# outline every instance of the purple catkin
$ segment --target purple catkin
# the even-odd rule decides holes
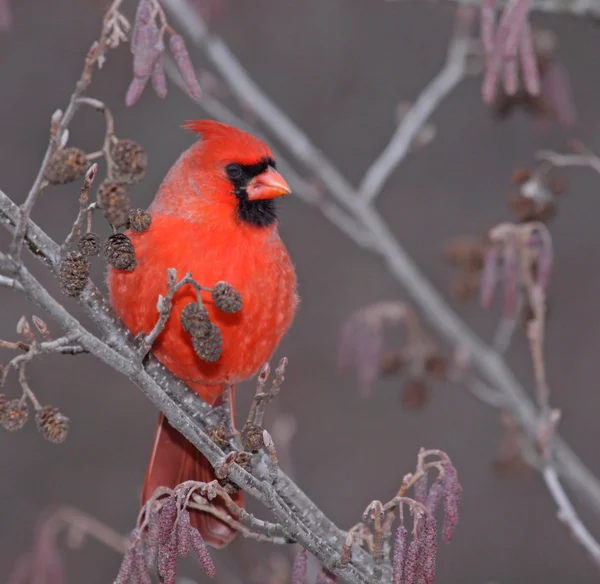
[[[403,579],[402,584],[416,584],[420,572],[422,556],[423,543],[419,540],[413,540],[409,545],[407,550],[405,562],[404,561]]]
[[[445,542],[450,542],[452,538],[459,520],[459,511],[462,494],[462,488],[458,480],[458,476],[455,468],[448,465],[445,469],[445,474],[443,482],[444,519],[443,530],[443,538]]]
[[[138,78],[146,78],[151,77],[155,63],[164,50],[160,37],[160,32],[154,21],[152,23],[140,26],[137,35],[137,46],[133,58],[133,68],[134,76]]]
[[[443,487],[440,481],[434,482],[429,491],[425,504],[428,511],[433,515],[437,511],[440,502],[442,498]]]
[[[133,572],[135,556],[136,553],[135,548],[131,547],[126,553],[123,560],[116,579],[114,584],[127,584],[131,579]]]
[[[519,49],[521,60],[521,67],[526,91],[531,95],[536,96],[540,94],[541,90],[541,85],[537,60],[533,40],[532,31],[530,25],[526,22],[521,31],[519,39]]]
[[[491,53],[493,49],[495,40],[495,26],[496,4],[496,0],[482,0],[480,7],[480,25],[481,39],[484,50],[487,53]]]
[[[145,558],[146,566],[150,569],[156,568],[156,564],[159,544],[159,532],[160,528],[159,517],[159,513],[155,511],[151,511],[148,520],[148,529],[146,537]]]
[[[133,566],[133,581],[136,584],[152,584],[151,578],[146,568],[145,561],[145,556],[142,544],[140,543],[135,549],[134,555]]]
[[[408,532],[404,525],[400,525],[397,530],[396,533],[394,545],[393,566],[393,584],[403,584],[404,576],[404,570],[409,542],[408,541]]]
[[[303,549],[299,550],[295,557],[292,569],[291,584],[304,584],[306,579],[307,572],[308,566],[308,555],[306,549],[302,548]]]
[[[519,83],[518,72],[518,65],[516,59],[509,59],[504,62],[503,78],[503,82],[504,90],[507,95],[512,96],[516,94],[518,90]]]
[[[207,575],[212,578],[215,576],[216,570],[213,562],[206,547],[205,543],[199,532],[196,528],[190,528],[191,544],[200,564]]]
[[[148,25],[152,19],[152,5],[151,0],[140,0],[136,12],[134,19],[134,23],[131,37],[130,50],[134,55],[138,47],[138,36],[139,28],[144,25]]]
[[[563,127],[568,128],[572,127],[577,121],[577,114],[574,103],[570,83],[566,69],[559,63],[553,62],[549,67],[544,76],[543,82],[543,93],[552,104],[557,120]]]
[[[511,59],[516,57],[521,32],[527,21],[529,5],[529,0],[518,0],[510,8],[510,16],[506,23],[506,37],[504,41],[503,54],[506,59]]]
[[[177,559],[177,535],[176,531],[172,531],[169,538],[168,543],[160,545],[158,556],[158,572],[162,578],[161,582],[165,584],[175,584],[176,579]]]
[[[149,78],[140,78],[134,77],[131,82],[127,91],[125,99],[126,106],[130,107],[138,101],[142,94],[148,82]]]
[[[201,89],[198,82],[195,71],[185,44],[183,37],[177,34],[171,36],[169,40],[169,47],[184,81],[192,97],[199,100],[201,94]]]
[[[155,64],[153,69],[151,78],[153,87],[157,96],[162,99],[166,98],[167,92],[167,86],[165,73],[164,66],[164,56],[162,53],[157,60]]]
[[[185,557],[188,555],[190,547],[191,526],[190,521],[190,515],[187,510],[183,510],[180,514],[177,525],[177,551],[179,556]]]
[[[428,483],[428,476],[426,471],[423,476],[415,482],[413,488],[414,498],[417,502],[421,503],[425,503],[427,497]]]
[[[494,248],[492,248],[486,252],[485,256],[483,272],[481,279],[480,304],[483,308],[489,308],[492,302],[497,280],[498,262],[498,251]]]
[[[164,545],[170,541],[174,528],[175,522],[177,518],[177,499],[175,495],[171,495],[164,503],[158,515],[159,530],[158,535],[158,541],[159,545]]]
[[[492,103],[496,94],[499,73],[502,65],[502,52],[498,42],[496,42],[496,45],[491,53],[486,58],[484,78],[481,91],[484,103],[488,104]]]
[[[422,558],[422,578],[425,584],[432,584],[435,578],[436,570],[437,542],[437,523],[433,515],[427,514],[424,519],[421,537],[423,543]]]

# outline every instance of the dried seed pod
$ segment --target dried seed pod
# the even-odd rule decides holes
[[[126,224],[131,207],[131,203],[125,187],[121,182],[113,180],[105,180],[99,187],[97,193],[97,198],[98,204],[103,211],[106,218],[113,226],[118,227]]]
[[[216,283],[212,291],[212,297],[215,304],[221,311],[228,313],[237,313],[242,309],[243,303],[241,295],[235,288],[225,281],[221,281]]]
[[[220,358],[222,351],[222,336],[219,327],[213,323],[211,324],[210,334],[200,336],[192,335],[193,346],[196,353],[202,360],[210,363],[215,362]]]
[[[212,330],[208,312],[204,306],[200,306],[197,302],[192,302],[184,307],[181,314],[180,320],[183,328],[191,335],[199,338],[209,336]]]
[[[0,423],[2,423],[3,416],[4,416],[8,406],[9,402],[8,398],[3,394],[0,394]],[[2,373],[2,368],[0,368],[0,376]]]
[[[379,360],[378,368],[380,376],[388,376],[401,371],[405,363],[405,358],[401,352],[390,352],[382,355]]]
[[[116,141],[111,150],[111,156],[113,160],[116,179],[122,183],[133,184],[142,180],[145,174],[148,163],[148,157],[146,152],[141,145],[130,139],[124,139]]]
[[[127,228],[134,232],[139,233],[147,231],[150,227],[152,218],[150,213],[142,209],[136,209],[130,211],[128,217],[127,224]]]
[[[50,160],[44,174],[44,178],[51,184],[66,184],[77,180],[83,177],[86,173],[90,164],[87,159],[85,152],[77,148],[71,147],[58,149],[54,154]]]
[[[50,441],[58,444],[64,442],[68,433],[68,429],[69,419],[60,412],[58,408],[51,406],[46,406],[36,412],[36,421],[38,428],[45,438]]]
[[[85,256],[95,256],[99,254],[101,249],[101,242],[99,236],[96,234],[91,232],[83,235],[80,239],[78,243],[78,248],[81,254]]]
[[[246,423],[243,428],[241,436],[242,443],[244,450],[254,453],[259,452],[264,447],[263,428],[256,424]]]
[[[213,442],[214,442],[222,449],[226,448],[229,443],[229,433],[224,425],[217,425],[219,426],[211,427],[208,431],[209,436]]]
[[[509,200],[509,208],[515,215],[520,222],[526,222],[535,221],[546,222],[553,218],[556,214],[556,206],[551,200],[540,204],[533,199],[518,193],[514,193]]]
[[[12,400],[7,403],[3,414],[0,420],[0,422],[4,428],[10,431],[15,431],[21,429],[29,419],[29,410],[27,402],[24,398],[20,398]]]
[[[110,236],[104,244],[104,255],[110,265],[119,270],[132,271],[136,265],[135,249],[129,237],[121,233],[117,233]]]
[[[62,292],[69,296],[78,296],[84,289],[89,279],[90,269],[90,265],[86,256],[79,252],[69,252],[65,258],[60,262],[59,271],[59,281]]]
[[[425,406],[428,400],[428,388],[425,382],[419,378],[409,379],[405,384],[402,391],[402,400],[403,406],[407,409],[420,409]]]
[[[532,174],[530,170],[526,168],[518,168],[513,171],[512,178],[512,182],[517,185],[522,185],[526,183],[531,178]]]
[[[432,376],[440,378],[444,376],[446,372],[447,367],[446,360],[442,354],[436,353],[431,353],[425,360],[425,370]]]

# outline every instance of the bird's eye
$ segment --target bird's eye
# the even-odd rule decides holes
[[[243,171],[242,167],[238,164],[229,164],[226,168],[227,175],[228,175],[230,179],[239,179],[242,175]]]

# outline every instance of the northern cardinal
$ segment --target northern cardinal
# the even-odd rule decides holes
[[[215,405],[226,387],[253,376],[270,358],[292,322],[298,302],[295,271],[278,233],[274,198],[291,193],[289,186],[276,170],[272,152],[262,141],[243,131],[217,122],[201,120],[187,123],[184,127],[200,134],[201,139],[184,152],[168,173],[149,208],[152,218],[150,229],[142,233],[127,232],[135,247],[137,265],[131,272],[109,268],[108,281],[111,301],[118,314],[134,334],[150,332],[158,319],[157,298],[167,293],[167,268],[175,268],[180,278],[189,271],[197,282],[207,287],[224,280],[241,292],[243,306],[240,312],[230,315],[215,307],[209,294],[203,293],[202,299],[211,319],[221,330],[223,342],[221,357],[214,363],[203,361],[194,350],[191,337],[182,327],[179,316],[186,305],[196,300],[194,287],[185,285],[175,294],[171,314],[164,330],[153,345],[152,352],[164,365],[209,403]],[[161,416],[142,493],[142,502],[147,501],[158,486],[173,487],[187,480],[210,482],[216,477],[208,460]],[[193,511],[190,518],[207,543],[221,548],[235,538],[236,530],[212,515]],[[243,499],[241,492],[233,497],[241,507]]]

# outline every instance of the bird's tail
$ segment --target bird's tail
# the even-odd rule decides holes
[[[147,501],[158,487],[163,486],[172,488],[181,483],[189,480],[203,482],[209,482],[216,479],[215,471],[207,459],[182,435],[173,428],[162,414],[160,416],[152,453],[145,479],[142,494],[142,505]],[[198,529],[205,542],[213,547],[220,548],[225,546],[235,538],[237,531],[225,522],[208,513],[190,509],[190,517],[192,526]],[[219,498],[215,498],[211,503],[226,515],[232,515]],[[231,497],[238,506],[244,507],[243,493],[240,491]],[[234,391],[232,387],[231,392],[231,409],[233,418],[234,406]]]

